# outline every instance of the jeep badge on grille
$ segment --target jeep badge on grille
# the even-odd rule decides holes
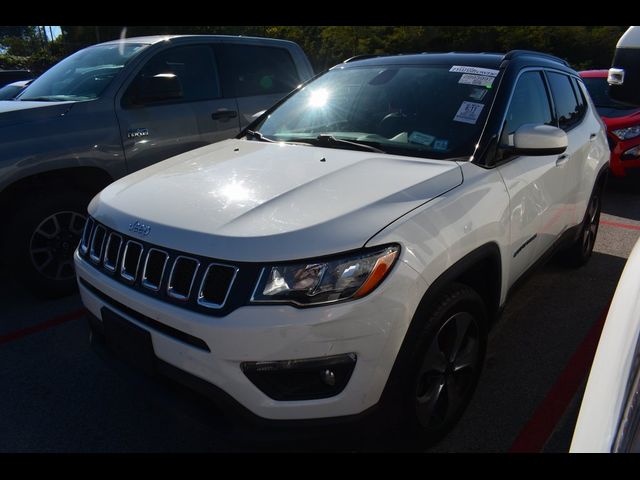
[[[146,225],[137,220],[129,225],[129,231],[136,234],[143,236],[145,236],[149,235],[152,226]]]

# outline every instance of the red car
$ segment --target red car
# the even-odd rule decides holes
[[[640,109],[614,100],[609,97],[607,80],[608,70],[591,70],[579,72],[587,88],[599,114],[607,127],[607,135],[611,151],[611,159],[610,163],[611,173],[616,176],[627,176],[633,169],[640,174]]]

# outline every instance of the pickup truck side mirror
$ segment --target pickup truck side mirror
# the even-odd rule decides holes
[[[568,146],[568,139],[566,133],[562,130],[556,127],[542,124],[524,124],[517,129],[514,133],[509,135],[507,145],[502,146],[510,153],[514,155],[524,155],[541,156],[559,154],[563,153]]]
[[[183,98],[183,90],[182,85],[179,79],[175,74],[169,73],[163,73],[148,77],[140,78],[138,88],[136,93],[131,100],[132,105],[142,105],[179,99]]]
[[[609,92],[609,96],[615,100],[640,107],[640,27],[632,26],[623,35],[618,42],[616,48],[612,66],[608,73]]]

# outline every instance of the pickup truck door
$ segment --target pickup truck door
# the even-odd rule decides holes
[[[300,72],[289,51],[283,47],[264,45],[258,40],[253,43],[234,44],[231,40],[225,40],[225,43],[215,46],[219,61],[223,88],[237,98],[240,123],[240,127],[244,128],[256,118],[258,113],[267,109],[295,88],[306,79],[305,72]]]
[[[558,166],[559,154],[545,156],[520,156],[503,159],[497,168],[506,186],[510,200],[510,260],[509,285],[513,284],[540,256],[566,227],[566,201],[565,182],[566,170]],[[501,144],[508,144],[508,137],[523,124],[543,124],[554,125],[548,91],[541,71],[530,70],[521,74],[515,86],[505,120],[501,140]]]
[[[189,45],[170,48],[157,53],[147,61],[121,95],[116,97],[116,110],[128,171],[132,172],[181,153],[234,136],[239,132],[239,115],[235,98],[223,98],[213,51],[210,45]],[[150,95],[149,79],[157,76],[174,76],[178,82],[180,93],[160,91],[156,97]]]

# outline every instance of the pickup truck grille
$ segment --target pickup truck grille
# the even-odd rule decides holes
[[[136,290],[156,297],[177,305],[197,310],[212,311],[224,309],[239,271],[238,267],[203,257],[160,247],[137,239],[129,238],[89,218],[86,223],[82,238],[78,249],[79,255],[95,268],[107,274],[112,278]]]

